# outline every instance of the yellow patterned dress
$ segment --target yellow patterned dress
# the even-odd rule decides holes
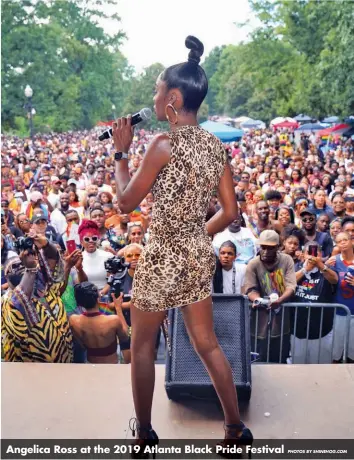
[[[137,308],[147,311],[161,311],[198,302],[210,296],[212,291],[212,281],[215,269],[215,257],[211,239],[206,232],[206,216],[213,191],[217,190],[227,159],[226,151],[220,140],[198,126],[185,126],[169,133],[171,156],[170,161],[160,172],[152,188],[154,202],[148,242],[139,260],[134,277],[132,302]]]
[[[25,302],[17,287],[13,290],[9,289],[2,299],[2,345],[3,357],[5,361],[20,362],[69,363],[73,361],[72,335],[65,310],[60,295],[60,289],[63,284],[63,277],[54,275],[48,284],[48,277],[43,268],[37,273],[33,288],[33,293],[29,303]],[[56,273],[62,273],[61,267],[62,263],[59,259]]]

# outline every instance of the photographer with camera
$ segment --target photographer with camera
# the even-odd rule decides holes
[[[122,308],[124,317],[128,325],[131,326],[131,319],[130,314],[131,300],[133,281],[134,276],[137,265],[141,254],[143,249],[142,245],[136,244],[130,244],[124,248],[124,257],[126,264],[129,264],[129,268],[124,278],[122,285],[122,291],[124,295],[123,300]],[[124,360],[124,364],[130,364],[131,360],[130,342],[130,338],[127,340],[120,343],[120,349],[122,353]]]
[[[2,300],[2,342],[5,361],[67,363],[72,362],[73,355],[72,346],[72,336],[67,317],[60,295],[60,290],[64,282],[64,267],[57,248],[48,241],[46,237],[31,229],[26,237],[19,238],[16,243],[19,256],[10,258],[5,265],[5,274],[9,287]]]
[[[119,362],[117,350],[118,342],[125,342],[130,336],[130,327],[128,327],[122,312],[123,293],[118,297],[112,294],[116,314],[107,316],[100,311],[99,300],[99,292],[97,288],[93,283],[86,282],[75,285],[75,298],[78,306],[86,308],[86,312],[80,315],[75,314],[70,317],[69,321],[75,337],[86,349],[88,362],[95,364],[116,364]]]
[[[248,263],[246,271],[244,291],[252,304],[251,327],[251,335],[254,339],[257,333],[257,349],[251,349],[260,354],[261,361],[286,363],[290,346],[290,335],[289,314],[287,309],[282,309],[282,304],[290,300],[296,290],[296,281],[294,263],[291,256],[279,252],[280,239],[278,233],[273,230],[264,230],[260,235],[258,242],[260,246],[259,255]],[[269,342],[269,357],[268,354],[268,340]],[[259,315],[256,315],[256,307]]]

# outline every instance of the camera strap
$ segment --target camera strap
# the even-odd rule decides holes
[[[236,269],[234,264],[233,267],[233,271],[232,286],[233,294],[236,294]]]

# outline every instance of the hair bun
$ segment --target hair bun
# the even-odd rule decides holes
[[[198,65],[200,61],[200,59],[204,52],[204,46],[202,42],[200,40],[193,36],[188,36],[185,41],[185,44],[187,48],[191,50],[189,53],[188,58],[188,62],[193,63]]]

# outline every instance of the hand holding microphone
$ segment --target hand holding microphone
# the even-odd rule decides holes
[[[148,120],[151,118],[152,114],[151,110],[148,108],[143,108],[138,112],[131,117],[131,126],[134,126],[139,123],[143,121]],[[102,141],[113,137],[113,130],[114,129],[110,128],[109,129],[103,132],[99,137],[99,141]]]
[[[134,133],[134,129],[132,125],[132,118],[129,114],[127,118],[123,117],[118,119],[113,124],[113,137],[114,145],[116,152],[128,153],[132,142]]]

